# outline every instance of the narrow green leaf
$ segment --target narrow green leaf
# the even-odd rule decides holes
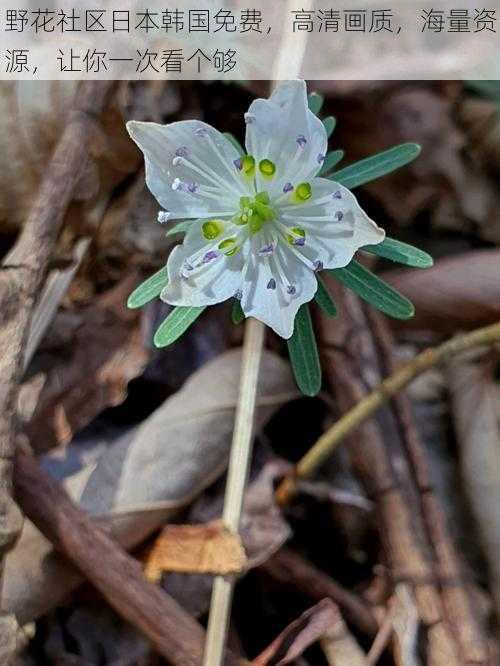
[[[233,134],[229,132],[225,132],[224,135],[233,145],[239,153],[241,155],[245,155],[245,151],[242,146],[238,140]]]
[[[318,287],[317,291],[315,295],[315,299],[318,305],[321,309],[327,316],[332,318],[337,316],[337,309],[335,304],[324,282],[320,276],[317,276],[318,283]]]
[[[411,143],[406,143],[394,147],[385,151],[364,159],[331,174],[329,178],[343,185],[348,189],[352,189],[356,187],[388,174],[414,160],[419,154],[421,150],[419,145]]]
[[[330,138],[336,126],[336,120],[333,116],[329,116],[323,120],[323,124],[325,128],[327,135],[328,138]]]
[[[330,152],[327,154],[321,171],[319,176],[325,176],[329,174],[337,165],[344,157],[345,154],[343,150],[336,150]]]
[[[201,314],[206,307],[176,307],[167,317],[156,331],[154,338],[154,345],[159,348],[165,347],[170,345],[180,338],[183,334]]]
[[[414,314],[414,307],[411,302],[378,277],[355,260],[353,260],[347,267],[328,271],[337,279],[348,288],[352,290],[373,306],[390,316],[397,319],[410,319]]]
[[[317,116],[321,110],[323,106],[324,101],[324,97],[318,93],[312,92],[314,93],[309,94],[308,99],[309,110]]]
[[[166,236],[168,237],[180,234],[185,234],[188,230],[192,224],[192,220],[187,220],[179,222],[166,232]]]
[[[159,296],[161,292],[168,282],[167,269],[165,266],[137,287],[128,298],[127,307],[131,309],[136,309],[141,307]]]
[[[376,245],[366,246],[361,250],[392,261],[398,263],[417,268],[428,268],[434,265],[433,258],[427,253],[413,246],[388,237],[386,237],[382,243]]]
[[[294,331],[292,336],[288,341],[288,348],[294,374],[298,387],[306,395],[313,397],[320,391],[321,385],[321,369],[318,352],[309,309],[307,305],[302,305],[295,318]]]
[[[240,301],[236,298],[233,302],[231,315],[232,321],[235,325],[241,324],[245,318],[244,312],[243,312]]]

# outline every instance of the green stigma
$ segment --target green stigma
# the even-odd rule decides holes
[[[234,222],[239,225],[243,225],[248,224],[251,233],[257,233],[265,223],[276,218],[276,213],[274,209],[271,205],[269,195],[265,192],[261,192],[256,195],[254,199],[247,197],[240,197],[240,213],[234,218]]]
[[[312,188],[310,183],[305,182],[298,185],[295,189],[293,193],[293,200],[297,203],[302,203],[309,200],[312,196]]]
[[[259,166],[259,170],[262,175],[268,178],[272,178],[276,172],[276,165],[272,161],[268,159],[260,160]]]
[[[206,222],[202,226],[202,232],[205,239],[210,240],[214,240],[222,233],[224,226],[221,220],[212,219]]]
[[[250,177],[254,175],[255,173],[256,162],[254,157],[251,155],[245,155],[242,159],[242,171],[245,175]]]
[[[218,249],[222,251],[226,256],[232,256],[239,252],[241,248],[237,244],[236,238],[228,238],[223,241],[218,245]]]

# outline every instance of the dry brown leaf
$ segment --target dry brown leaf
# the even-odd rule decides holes
[[[500,615],[500,383],[494,381],[494,367],[499,358],[489,355],[481,357],[475,354],[469,358],[457,360],[449,364],[447,374],[451,392],[451,404],[457,438],[459,446],[461,470],[472,512],[489,566],[490,588],[495,602],[497,615]]]
[[[69,312],[62,311],[56,317],[35,364],[36,372],[26,381],[21,390],[18,410],[26,423],[25,429],[34,448],[38,451],[43,451],[57,445],[69,442],[75,434],[106,408],[120,404],[126,396],[128,383],[142,372],[149,357],[149,352],[144,346],[137,312],[128,311],[122,306],[137,280],[132,274],[115,288],[105,293],[90,306]]]
[[[145,565],[145,574],[148,579],[154,582],[158,582],[164,572],[205,573],[224,575],[240,573],[245,567],[247,562],[241,539],[228,531],[220,521],[214,521],[209,523],[197,525],[168,525],[156,539],[146,558]]]
[[[234,420],[234,410],[238,392],[241,351],[233,350],[216,358],[191,375],[180,391],[172,396],[137,428],[110,442],[99,459],[86,462],[77,443],[59,449],[59,468],[80,470],[65,481],[67,491],[92,515],[102,518],[111,534],[126,548],[134,548],[187,506],[207,487],[223,474],[226,467]],[[81,581],[80,575],[57,555],[51,544],[26,520],[21,537],[7,558],[4,578],[3,600],[6,609],[11,610],[24,623],[38,617],[61,602]],[[261,365],[258,399],[267,398],[267,406],[259,406],[256,412],[256,433],[278,407],[289,398],[294,386],[288,364],[272,353],[264,352]],[[218,391],[213,390],[215,376],[218,383]]]
[[[417,271],[413,269],[384,272],[381,277],[400,291],[415,304],[416,316],[403,325],[415,328],[431,328],[441,333],[452,333],[461,328],[473,328],[500,320],[500,249],[470,252],[437,261],[434,267],[423,271]]]
[[[366,663],[362,652],[348,632],[337,608],[329,599],[325,599],[301,615],[298,619],[293,622],[252,662],[253,666],[281,666],[292,662],[303,654],[305,650],[318,641],[324,639],[325,653],[333,666],[362,666]],[[339,661],[340,649],[342,649],[343,660]],[[337,643],[337,652],[332,648]],[[346,640],[349,645],[349,650],[346,646]],[[342,648],[338,647],[341,642]]]
[[[257,658],[252,661],[253,666],[283,666],[291,663],[305,652],[311,645],[320,640],[329,664],[336,666],[365,666],[366,662],[363,652],[349,633],[335,604],[329,599],[324,599],[301,615],[298,619],[291,623]]]

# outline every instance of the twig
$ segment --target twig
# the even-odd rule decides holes
[[[263,323],[253,318],[247,319],[244,343],[238,404],[236,408],[235,421],[222,519],[225,526],[234,534],[238,534],[245,487],[251,459],[253,426],[260,361],[263,348],[265,329]],[[207,633],[207,643],[203,661],[206,666],[219,666],[222,662],[228,627],[235,577],[217,576],[214,581]]]
[[[380,415],[380,420],[364,421],[356,431],[348,434],[346,448],[355,474],[363,484],[368,495],[375,503],[378,530],[393,583],[406,582],[409,586],[426,638],[425,645],[428,662],[438,665],[452,663],[457,666],[465,663],[461,658],[458,642],[446,614],[438,584],[439,574],[424,530],[422,517],[415,499],[416,493],[400,439],[397,435],[392,413],[386,408]],[[323,316],[318,318],[321,340],[332,345],[323,347],[324,369],[341,411],[346,410],[362,401],[368,391],[380,382],[381,371],[377,349],[365,315],[367,310],[353,293],[336,287],[335,299],[342,309],[342,319],[332,328]]]
[[[378,630],[378,624],[368,604],[361,598],[339,584],[322,571],[306,560],[302,556],[287,548],[283,548],[262,566],[263,571],[276,580],[293,585],[295,589],[306,595],[313,600],[318,602],[325,598],[329,598],[337,604],[348,622],[369,636],[374,637]]]
[[[43,471],[32,456],[18,451],[14,475],[16,498],[28,517],[51,541],[58,550],[70,560],[103,595],[113,608],[146,636],[161,654],[171,663],[178,666],[198,666],[201,662],[205,635],[201,626],[192,618],[167,594],[156,586],[146,581],[139,563],[127,554],[80,509],[73,503],[58,483]],[[226,652],[226,663],[232,666],[244,663],[231,654]]]
[[[285,504],[292,497],[296,489],[296,479],[310,478],[332,453],[338,444],[351,432],[373,414],[385,403],[420,374],[456,355],[474,347],[493,344],[500,341],[500,322],[464,335],[459,335],[437,347],[428,349],[421,353],[384,381],[373,391],[363,398],[328,430],[319,439],[295,467],[293,475],[283,480],[276,492],[279,503]]]
[[[442,596],[450,622],[454,626],[466,663],[487,663],[489,656],[488,641],[478,620],[477,595],[473,594],[472,587],[465,578],[464,565],[449,534],[446,518],[438,497],[434,491],[432,478],[426,453],[413,417],[410,401],[405,392],[399,392],[392,397],[392,405],[401,437],[418,491],[425,528],[438,566],[441,579]],[[387,322],[376,311],[369,311],[368,315],[372,330],[385,368],[390,374],[396,372],[392,351],[393,339]]]
[[[3,571],[3,559],[17,537],[21,526],[20,515],[11,498],[13,461],[15,450],[15,416],[19,382],[23,367],[24,352],[36,300],[41,289],[50,259],[67,209],[86,166],[88,156],[87,141],[95,125],[94,115],[100,113],[104,107],[110,90],[113,86],[112,82],[96,81],[82,84],[78,92],[74,108],[52,158],[36,199],[17,243],[4,260],[0,272],[0,347],[2,351],[0,361],[0,577]]]

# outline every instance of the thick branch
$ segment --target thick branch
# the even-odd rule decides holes
[[[66,556],[103,595],[113,608],[146,636],[160,653],[172,664],[180,666],[199,666],[202,659],[205,635],[201,626],[192,618],[167,594],[144,578],[140,564],[126,553],[81,510],[69,498],[57,482],[50,478],[39,466],[34,458],[18,451],[15,469],[15,496],[26,515],[47,537],[62,554]],[[225,664],[232,666],[243,662],[228,653]]]

